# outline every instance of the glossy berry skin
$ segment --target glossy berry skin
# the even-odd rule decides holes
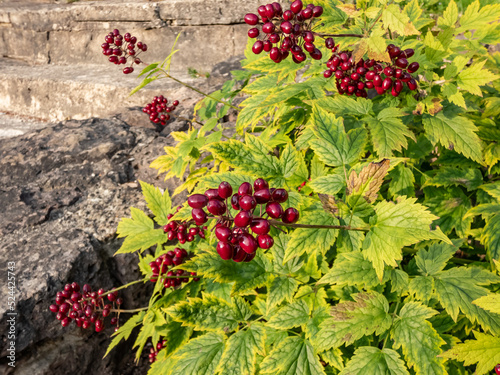
[[[231,243],[225,242],[218,242],[217,247],[217,252],[222,259],[225,260],[229,260],[233,258],[233,247]]]
[[[500,375],[500,364],[497,364],[494,369],[495,369],[495,373],[498,375]]]
[[[257,204],[257,203],[254,197],[250,195],[244,195],[246,196],[242,196],[239,200],[239,205],[242,210],[249,211],[253,211],[255,208]]]
[[[384,90],[388,90],[392,85],[392,81],[391,78],[385,78],[382,83],[382,87]]]
[[[285,21],[281,23],[280,28],[282,32],[286,34],[290,34],[292,32],[293,28],[292,23],[288,21]]]
[[[334,38],[328,37],[330,38],[325,39],[325,44],[326,48],[331,49],[333,49],[335,47],[335,43],[333,39]]]
[[[207,205],[207,210],[212,214],[216,216],[220,216],[224,214],[226,211],[226,206],[223,202],[213,199],[215,200],[210,200]]]
[[[398,58],[395,62],[396,66],[397,66],[402,69],[407,67],[408,66],[408,62],[406,58]]]
[[[238,262],[238,263],[244,261],[246,258],[248,253],[245,252],[240,246],[236,246],[234,250],[233,258],[233,261]]]
[[[222,200],[222,199],[219,195],[218,189],[207,189],[209,190],[205,191],[205,196],[210,200],[216,199],[217,200]]]
[[[198,224],[200,223],[202,224],[207,222],[208,220],[207,215],[202,208],[194,208],[192,211],[192,217],[194,221]]]
[[[263,204],[269,202],[271,199],[271,194],[269,189],[268,188],[264,188],[264,189],[259,190],[254,193],[254,197],[257,203],[259,204]]]
[[[224,226],[219,226],[215,228],[215,232],[216,238],[220,241],[224,242],[228,242],[232,233],[231,231],[228,227]]]
[[[249,254],[253,253],[257,250],[258,246],[258,243],[256,239],[250,234],[245,233],[240,237],[239,244],[242,249],[247,253]]]
[[[226,181],[222,181],[218,188],[218,194],[221,198],[226,199],[232,196],[233,192],[232,186],[227,182]]]
[[[256,234],[260,235],[269,233],[270,229],[270,225],[268,221],[264,219],[253,219],[250,225],[250,229]]]
[[[274,23],[268,22],[262,26],[262,31],[267,34],[268,34],[272,33],[275,29]]]
[[[297,14],[302,10],[303,6],[303,4],[301,0],[296,0],[290,5],[290,9],[293,13]]]
[[[248,30],[248,35],[250,38],[254,38],[258,37],[260,33],[259,31],[260,30],[256,28],[252,28]]]
[[[265,235],[259,235],[257,238],[258,243],[260,248],[264,249],[268,249],[272,247],[274,243],[274,241],[272,237],[267,234],[263,234]]]
[[[266,213],[272,218],[277,219],[281,217],[283,213],[283,209],[281,205],[279,203],[275,202],[271,202],[266,205]]]
[[[252,195],[252,186],[250,183],[246,182],[245,182],[241,184],[238,190],[238,194],[240,197],[246,195]]]
[[[259,17],[256,15],[252,13],[249,13],[245,15],[244,20],[248,25],[256,25],[259,21]]]
[[[292,207],[290,207],[285,210],[281,218],[284,223],[293,223],[297,222],[299,218],[299,214],[298,210]]]
[[[240,210],[239,203],[239,196],[238,194],[234,194],[231,198],[231,204],[232,208],[236,210]]]
[[[286,190],[284,189],[275,189],[272,194],[272,200],[275,202],[281,203],[286,201],[288,198],[288,194]]]
[[[234,221],[235,226],[242,228],[246,227],[247,226],[251,223],[252,218],[252,214],[250,212],[246,211],[241,211],[235,216]]]
[[[415,90],[417,88],[417,84],[415,80],[416,79],[411,78],[407,83],[408,86],[410,90]]]
[[[417,71],[419,68],[419,64],[418,62],[414,62],[410,64],[409,65],[407,69],[407,70],[409,73],[413,73]]]
[[[263,189],[268,189],[269,187],[269,185],[267,181],[261,178],[259,178],[254,181],[253,187],[255,191],[256,192]]]
[[[252,50],[254,54],[260,54],[262,51],[264,47],[264,46],[263,42],[259,40],[260,41],[256,41],[252,47]]]
[[[208,197],[202,194],[193,194],[195,195],[191,195],[188,199],[188,205],[192,208],[201,208],[205,207],[208,203],[209,199]]]

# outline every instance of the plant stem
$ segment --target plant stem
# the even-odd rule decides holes
[[[194,91],[204,96],[212,99],[216,101],[225,105],[227,105],[234,109],[238,111],[242,110],[241,109],[226,102],[216,98],[210,95],[205,93],[194,87],[172,76],[164,70],[162,68],[161,72],[162,71],[166,77],[171,79]]]
[[[369,34],[377,22],[378,22],[382,15],[383,11],[381,9],[379,16],[377,18],[371,26],[368,31],[367,34]]]
[[[128,288],[128,287],[138,283],[147,281],[150,279],[148,278],[143,278],[145,279],[136,280],[121,286],[117,288],[115,288],[109,291],[104,292],[101,296],[104,296],[108,294],[113,293],[122,289],[124,289]]]
[[[127,310],[121,309],[111,309],[110,312],[125,313],[133,313],[147,310],[150,308],[148,307],[141,307],[143,308],[131,309]]]
[[[318,33],[314,33],[315,36],[322,37],[352,37],[363,38],[364,36],[365,35],[357,34],[328,34]]]

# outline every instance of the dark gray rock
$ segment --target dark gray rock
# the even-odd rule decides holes
[[[125,343],[101,361],[113,331],[111,327],[100,333],[82,330],[73,324],[64,329],[48,309],[55,299],[56,292],[62,290],[65,284],[75,281],[81,284],[88,283],[94,288],[111,288],[139,278],[136,254],[112,256],[122,243],[115,235],[116,228],[121,217],[129,217],[129,206],[146,209],[137,180],[142,180],[173,192],[177,183],[171,180],[164,182],[156,171],[148,168],[150,162],[163,153],[163,147],[170,144],[169,127],[160,133],[152,129],[131,126],[117,118],[109,120],[97,119],[64,122],[14,138],[0,140],[0,261],[2,278],[6,277],[6,262],[16,262],[16,369],[7,367],[7,331],[0,331],[0,366],[7,368],[7,374],[73,374],[145,374],[149,365],[144,360],[135,367],[131,342]],[[124,308],[130,309],[146,305],[148,299],[143,286],[136,285],[121,293],[125,300]],[[0,305],[0,326],[7,327],[7,304]],[[8,293],[7,283],[3,279],[0,288],[2,300],[6,302]],[[173,203],[179,203],[184,197],[178,197]]]

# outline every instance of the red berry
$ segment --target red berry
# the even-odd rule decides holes
[[[218,200],[213,199],[208,202],[207,206],[207,210],[212,214],[216,216],[218,216],[223,215],[226,211],[226,205],[222,202]]]
[[[292,207],[290,207],[285,210],[281,218],[284,223],[295,223],[299,218],[299,214],[298,210]]]
[[[274,241],[272,237],[267,234],[263,234],[265,235],[259,235],[257,238],[258,243],[260,248],[264,249],[268,249],[272,247],[274,243]]]
[[[397,58],[395,62],[396,66],[400,67],[401,68],[406,68],[408,66],[408,62],[406,58]]]
[[[262,31],[267,34],[274,32],[275,28],[274,24],[271,22],[266,22],[262,27]]]
[[[282,32],[286,34],[290,34],[292,32],[293,26],[289,21],[285,21],[281,23],[280,28]]]
[[[224,200],[219,195],[218,189],[210,189],[206,190],[204,195],[210,200],[214,200],[212,199],[219,200]]]
[[[238,190],[238,194],[240,197],[246,195],[252,195],[252,187],[250,183],[246,182],[245,182],[241,184]]]
[[[60,310],[59,309],[58,305],[52,304],[49,308],[51,312],[56,313]]]
[[[267,219],[255,219],[251,221],[251,225],[250,227],[253,232],[260,235],[261,234],[265,234],[269,233],[270,229],[270,225]]]
[[[259,33],[259,29],[255,28],[252,28],[248,30],[248,35],[250,38],[254,38],[258,37],[260,32]]]
[[[391,58],[396,58],[401,52],[401,51],[399,47],[394,47],[389,50],[389,54]]]
[[[258,242],[257,241],[251,234],[245,233],[240,237],[239,242],[240,247],[247,253],[253,253],[257,250],[258,246]]]
[[[199,209],[204,207],[208,204],[209,198],[206,196],[202,194],[195,194],[188,197],[188,205],[192,208],[199,208]]]
[[[336,46],[335,45],[333,38],[329,37],[330,38],[325,39],[325,44],[326,48],[331,49],[332,49]]]
[[[290,9],[293,13],[297,14],[302,10],[303,6],[303,4],[301,0],[296,0],[290,5]]]
[[[309,19],[313,17],[313,12],[311,8],[306,8],[302,10],[300,14],[305,20]]]
[[[230,238],[232,232],[231,231],[228,227],[224,226],[219,226],[215,228],[215,232],[216,238],[220,241],[224,242],[228,242]]]
[[[264,188],[264,189],[259,190],[254,193],[254,197],[257,203],[259,204],[268,203],[271,198],[271,194],[268,188]]]
[[[104,327],[103,321],[99,319],[95,321],[95,331],[98,332],[102,331]]]
[[[375,76],[373,78],[373,83],[375,87],[379,87],[382,86],[382,80],[380,76],[381,75],[375,74]]]
[[[242,228],[246,227],[247,226],[251,223],[252,218],[252,214],[250,212],[246,211],[241,211],[235,216],[234,221],[235,226]]]
[[[219,185],[218,190],[218,194],[221,198],[226,199],[232,196],[233,191],[232,187],[228,182],[224,181]]]
[[[280,203],[285,202],[288,198],[288,194],[286,190],[284,189],[275,189],[272,194],[272,197],[273,201]]]
[[[419,69],[419,64],[418,62],[414,62],[410,64],[409,65],[407,70],[409,73],[413,73]]]
[[[203,209],[199,208],[194,208],[192,211],[192,217],[197,224],[199,225],[204,223],[208,221],[207,215],[206,214]]]
[[[281,205],[279,203],[275,202],[271,202],[266,205],[266,213],[272,218],[277,219],[281,217],[283,213],[283,209]]]
[[[316,7],[312,8],[313,16],[316,17],[320,17],[323,13],[323,8],[320,6],[314,6]]]
[[[252,13],[249,13],[245,15],[244,20],[248,25],[256,25],[259,21],[259,17],[256,15]]]
[[[238,263],[243,261],[246,259],[247,255],[247,254],[240,246],[236,246],[234,250],[233,258],[233,261],[238,262]]]
[[[253,53],[256,54],[260,54],[262,51],[264,46],[262,40],[261,42],[260,40],[255,42],[252,48]]]
[[[414,50],[412,49],[407,49],[404,51],[407,58],[409,58],[413,56],[414,54]]]
[[[65,318],[61,321],[61,325],[64,327],[68,326],[71,322],[71,319],[67,317]]]
[[[131,67],[126,67],[123,69],[123,73],[125,74],[129,74],[133,72],[135,70]]]
[[[415,80],[416,79],[411,78],[407,83],[408,86],[410,90],[415,90],[417,88],[417,84]]]
[[[263,189],[267,189],[269,186],[267,181],[261,178],[259,178],[255,180],[253,185],[255,192],[256,192]]]
[[[257,204],[257,203],[254,197],[250,195],[243,195],[239,200],[239,205],[242,210],[249,211],[253,211],[255,208]]]
[[[238,210],[240,209],[239,204],[239,198],[240,198],[238,194],[234,194],[231,198],[231,204],[233,208],[233,209]]]
[[[313,58],[315,60],[320,60],[322,58],[322,54],[320,50],[317,48],[315,48],[310,54],[311,58]]]
[[[291,10],[286,10],[283,14],[283,19],[286,21],[294,20],[292,19],[296,16],[295,15]]]
[[[390,78],[385,78],[382,83],[382,87],[384,90],[388,90],[392,85],[392,79]]]

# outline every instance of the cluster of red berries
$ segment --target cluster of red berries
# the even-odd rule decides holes
[[[176,248],[172,251],[167,252],[148,264],[151,268],[153,276],[150,280],[152,282],[157,282],[158,278],[162,279],[165,288],[174,287],[178,286],[189,281],[189,273],[183,270],[169,271],[169,267],[174,267],[183,263],[189,257],[186,249]],[[199,278],[193,277],[193,281],[199,281]],[[191,272],[191,276],[196,276],[196,272]]]
[[[284,210],[281,204],[288,200],[288,192],[283,189],[269,189],[268,182],[260,178],[254,181],[253,188],[249,182],[242,183],[234,195],[232,186],[227,182],[222,182],[217,189],[209,189],[203,194],[193,194],[188,199],[188,203],[192,210],[192,217],[196,223],[205,223],[208,219],[207,213],[202,209],[206,207],[208,212],[219,218],[215,228],[215,235],[218,240],[217,251],[223,260],[232,259],[236,262],[251,261],[255,256],[257,248],[268,249],[274,245],[274,239],[268,234],[271,228],[270,222],[262,217],[263,204],[265,207],[265,214],[274,219],[280,219],[285,223],[295,223],[299,217],[299,213],[295,208],[291,207]],[[228,201],[229,197],[233,209],[239,211],[233,219],[228,208]],[[260,212],[255,216],[256,205],[260,205]],[[258,237],[256,239],[250,231]]]
[[[154,347],[150,348],[149,361],[150,363],[154,363],[159,352],[161,350],[165,347],[166,347],[166,340],[162,340],[162,341],[157,343],[156,348]]]
[[[397,47],[392,44],[386,48],[391,58],[391,63],[389,64],[371,59],[361,59],[355,64],[351,51],[342,51],[338,52],[338,46],[335,46],[333,38],[326,38],[325,43],[326,47],[332,50],[332,55],[326,64],[328,68],[324,73],[324,77],[328,78],[334,75],[336,79],[336,84],[339,94],[354,95],[361,97],[367,97],[367,89],[375,89],[378,94],[383,94],[389,90],[393,96],[397,97],[403,89],[405,82],[410,90],[415,90],[417,86],[416,80],[410,75],[419,69],[419,62],[414,62],[409,64],[407,59],[415,54],[413,49],[407,49],[402,51]]]
[[[129,33],[125,33],[122,37],[118,29],[115,29],[105,37],[105,43],[101,44],[102,52],[105,56],[109,56],[109,61],[117,65],[126,64],[129,58],[132,60],[131,65],[123,69],[123,74],[131,74],[134,70],[132,66],[134,63],[139,64],[142,62],[139,56],[141,52],[147,51],[147,45],[141,42],[137,42],[137,38]]]
[[[94,325],[96,333],[102,331],[104,327],[104,319],[115,311],[116,305],[120,306],[123,302],[122,298],[117,298],[118,292],[112,292],[105,296],[105,289],[100,289],[96,292],[91,290],[91,286],[85,283],[80,293],[80,286],[75,281],[71,284],[66,284],[63,291],[57,292],[55,304],[50,305],[49,310],[57,314],[56,319],[60,320],[63,327],[67,326],[74,320],[78,326],[86,329]],[[111,317],[110,321],[111,325],[117,325],[118,321],[117,317]],[[104,302],[106,297],[111,304]]]
[[[147,104],[142,110],[144,113],[149,114],[149,119],[156,124],[160,123],[163,127],[170,118],[169,113],[175,110],[179,104],[178,100],[173,101],[171,106],[167,106],[169,100],[162,95],[153,97],[152,102]]]
[[[195,239],[196,235],[205,240],[205,233],[204,231],[208,228],[205,226],[201,226],[202,224],[195,226],[190,228],[192,222],[180,221],[173,220],[171,221],[163,227],[164,233],[167,233],[168,239],[173,240],[177,238],[179,240],[180,244],[184,244],[186,242],[191,242]],[[170,214],[166,216],[168,220],[172,219],[175,214]],[[177,207],[177,212],[183,207],[181,206]]]
[[[293,61],[298,64],[306,60],[305,49],[313,59],[320,60],[322,57],[322,53],[313,43],[315,38],[311,28],[314,19],[323,15],[323,7],[312,4],[308,4],[305,8],[301,0],[294,0],[290,6],[290,9],[284,11],[279,3],[275,2],[271,4],[263,5],[258,8],[258,15],[251,13],[246,14],[244,19],[247,24],[253,26],[262,23],[261,31],[265,36],[254,43],[252,50],[255,54],[259,54],[263,51],[268,52],[270,57],[274,62],[278,63],[286,59],[291,52]],[[260,31],[256,26],[248,31],[249,38],[256,38],[260,36]]]

